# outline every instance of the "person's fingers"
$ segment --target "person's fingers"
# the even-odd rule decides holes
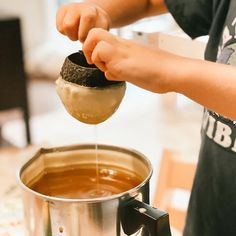
[[[106,65],[105,63],[100,61],[101,62],[97,62],[96,65],[96,67],[100,69],[101,71],[105,72],[107,70]]]
[[[101,62],[107,63],[111,60],[115,53],[115,49],[112,45],[107,42],[103,41],[99,41],[101,42],[98,42],[91,56],[92,61],[96,64],[98,62],[103,61]]]
[[[115,36],[109,33],[105,30],[97,28],[93,28],[95,29],[90,30],[88,35],[84,43],[83,48],[84,53],[88,63],[92,64],[93,62],[91,56],[92,58],[92,54],[98,42],[103,41],[113,44],[115,43]]]
[[[84,42],[90,30],[91,29],[95,27],[95,24],[97,16],[97,11],[95,7],[91,7],[85,12],[83,14],[80,19],[80,23],[79,28],[78,37],[81,42]]]
[[[64,17],[63,26],[63,30],[66,35],[72,40],[74,41],[78,40],[78,35],[80,20],[80,15],[76,9],[72,10],[70,10],[70,13],[66,14]]]
[[[63,26],[64,18],[67,12],[67,8],[66,6],[62,6],[57,12],[56,17],[56,27],[59,32],[65,35],[64,29]]]
[[[104,72],[106,79],[107,77],[107,80],[115,81],[119,80],[117,78],[117,76],[116,76],[109,71],[105,71],[105,74]]]
[[[108,15],[104,15],[107,13],[104,13],[103,17],[97,17],[95,27],[93,28],[101,28],[107,30],[109,30],[111,23],[111,21]]]
[[[91,56],[91,59],[92,61],[100,70],[105,71],[107,70],[107,68],[106,64],[109,63],[112,58],[112,55],[114,55],[114,48],[108,43],[104,41],[99,41],[101,42],[98,42]]]

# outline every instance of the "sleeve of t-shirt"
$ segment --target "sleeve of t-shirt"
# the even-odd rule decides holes
[[[183,30],[186,33],[192,38],[195,38],[201,36],[208,35],[211,26],[212,18],[212,0],[165,0],[166,5],[169,11],[174,18],[177,23]]]

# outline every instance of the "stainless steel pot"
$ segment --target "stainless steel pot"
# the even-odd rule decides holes
[[[46,149],[42,148],[27,162],[20,168],[18,175],[19,182],[23,190],[23,197],[26,227],[28,236],[113,236],[136,235],[170,236],[169,219],[167,213],[160,211],[149,206],[149,181],[152,174],[152,166],[148,159],[142,154],[134,150],[125,148],[107,145],[98,145],[99,162],[112,165],[134,171],[143,179],[141,184],[123,193],[110,196],[91,199],[67,199],[43,195],[30,189],[31,183],[37,179],[48,169],[65,167],[66,166],[76,166],[85,163],[95,163],[95,145],[91,144],[82,144],[80,145],[52,148]]]

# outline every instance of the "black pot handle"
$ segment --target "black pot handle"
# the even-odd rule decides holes
[[[123,205],[121,211],[121,219],[123,230],[125,234],[130,235],[134,234],[136,232],[143,226],[148,230],[150,236],[171,236],[171,233],[169,223],[169,217],[168,213],[159,210],[143,202],[141,202],[135,199],[132,199]]]

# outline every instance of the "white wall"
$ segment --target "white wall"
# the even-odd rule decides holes
[[[26,71],[33,76],[46,76],[54,79],[58,74],[65,57],[78,50],[82,47],[80,42],[72,42],[66,37],[57,32],[55,23],[56,15],[57,0],[0,0],[0,15],[2,10],[9,11],[9,12],[20,16],[22,20],[22,35],[24,46]],[[170,15],[165,15],[158,18],[154,17],[147,20],[140,21],[134,24],[121,29],[120,33],[122,37],[130,37],[149,44],[154,44],[165,49],[173,52],[182,54],[185,52],[191,52],[191,56],[202,57],[203,45],[195,41],[181,37],[159,34],[160,31],[172,31],[176,29],[176,25]],[[196,50],[196,45],[201,48]],[[81,0],[72,0],[78,2]],[[185,46],[189,44],[189,48]]]
[[[53,1],[45,0],[0,0],[0,11],[8,12],[16,15],[21,17],[21,21],[22,31],[22,35],[24,47],[26,53],[33,49],[39,45],[48,38],[48,33],[48,9],[47,3]]]

